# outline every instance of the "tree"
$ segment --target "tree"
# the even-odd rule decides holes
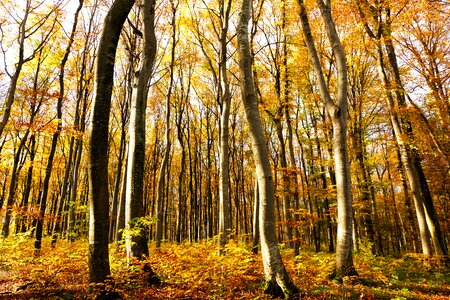
[[[151,76],[156,54],[156,41],[154,21],[155,15],[155,0],[144,0],[143,7],[144,38],[142,56],[140,63],[139,69],[135,74],[131,103],[131,110],[129,130],[129,136],[128,159],[127,168],[125,221],[127,232],[126,244],[127,248],[127,256],[142,259],[144,255],[148,255],[147,235],[144,224],[140,218],[144,216],[143,202],[144,198],[144,191],[143,187],[144,183],[145,147],[145,114],[149,80]]]
[[[57,102],[56,112],[57,124],[55,132],[53,133],[51,147],[47,163],[41,196],[40,201],[40,213],[36,225],[36,230],[35,249],[40,252],[41,246],[43,225],[46,207],[49,183],[50,181],[55,154],[58,141],[62,128],[62,108],[65,95],[65,67],[69,57],[74,40],[78,21],[78,17],[83,5],[83,0],[80,0],[74,16],[74,22],[66,49],[59,65],[59,92]]]
[[[44,26],[54,13],[56,11],[52,9],[35,23],[30,25],[27,27],[29,20],[30,14],[36,11],[40,7],[42,3],[34,3],[30,0],[26,0],[24,15],[18,24],[19,26],[19,32],[17,40],[19,44],[18,47],[18,60],[15,66],[15,70],[13,74],[10,74],[7,70],[7,66],[5,66],[6,72],[10,78],[10,82],[3,110],[3,115],[0,122],[0,138],[2,135],[5,127],[9,119],[16,92],[17,86],[22,69],[25,64],[33,59],[40,50],[48,41],[53,32],[53,30],[57,21],[56,15],[52,21],[51,28],[44,31],[41,39],[27,56],[25,52],[26,48],[26,41],[29,39]],[[0,25],[0,32],[2,37],[1,42],[5,34]],[[11,16],[13,20],[17,20],[15,16]],[[2,44],[2,50],[5,55],[5,51],[3,48],[3,42]],[[3,7],[5,4],[1,3]]]
[[[169,159],[171,148],[170,126],[171,106],[171,99],[174,86],[175,60],[175,53],[177,42],[177,36],[176,15],[179,3],[180,2],[175,3],[175,0],[170,0],[172,13],[170,25],[172,26],[171,39],[171,52],[169,71],[169,83],[165,97],[166,97],[166,113],[165,120],[166,124],[165,133],[165,141],[166,147],[165,147],[163,159],[161,163],[157,189],[157,204],[156,213],[157,217],[156,232],[156,247],[160,248],[163,235],[163,222],[164,212],[163,207],[164,197],[169,195],[165,192],[168,185],[168,175]]]
[[[436,254],[448,261],[448,254],[442,232],[422,165],[418,151],[414,146],[413,128],[409,115],[401,112],[400,109],[404,109],[408,106],[406,102],[407,94],[402,81],[396,53],[393,41],[391,23],[392,25],[391,8],[388,4],[378,4],[374,6],[367,1],[357,1],[357,9],[367,34],[376,44],[379,77],[383,80],[386,101],[390,110],[390,119],[403,166],[412,192],[418,221],[423,253],[427,256],[431,256],[433,252],[432,243]],[[372,29],[366,16],[367,11],[375,22]]]
[[[22,210],[26,210],[26,203],[27,205],[31,186],[32,174],[32,166],[35,154],[35,134],[32,129],[35,118],[39,111],[43,103],[43,97],[38,97],[39,81],[39,77],[42,65],[45,60],[41,50],[38,54],[38,59],[33,80],[32,96],[29,102],[29,118],[28,125],[23,137],[19,137],[19,132],[16,134],[19,138],[19,144],[14,150],[15,154],[13,160],[10,178],[10,182],[2,232],[3,237],[6,238],[9,236],[9,230],[14,200],[19,180],[19,174],[27,155],[25,151],[28,136],[31,132],[30,143],[31,149],[28,151],[30,155],[30,165],[27,176],[27,185],[23,195],[23,199],[21,205]],[[16,218],[16,223],[21,223],[22,231],[26,231],[24,220],[21,220],[21,217]]]
[[[353,246],[352,229],[353,217],[352,208],[351,187],[346,136],[347,132],[347,88],[348,84],[346,64],[344,50],[340,42],[331,13],[331,5],[330,1],[317,0],[326,32],[334,54],[336,58],[338,89],[335,102],[332,98],[326,84],[321,65],[312,35],[306,10],[303,0],[298,0],[300,7],[300,17],[305,40],[318,83],[320,94],[333,125],[333,149],[336,178],[336,185],[338,208],[338,220],[336,252],[336,267],[335,272],[337,277],[353,275],[357,274],[353,264],[352,254]]]
[[[251,1],[247,0],[243,0],[242,3],[237,32],[239,61],[242,99],[244,105],[247,121],[250,128],[250,134],[253,142],[252,145],[256,167],[256,175],[258,182],[260,206],[260,227],[261,249],[263,261],[266,285],[265,292],[275,296],[279,296],[283,295],[287,298],[294,296],[298,291],[296,287],[291,281],[282,261],[278,246],[278,242],[276,234],[276,230],[274,210],[274,184],[270,166],[268,150],[265,139],[259,112],[257,97],[255,91],[249,41],[248,24],[250,19]]]
[[[229,167],[229,121],[231,101],[231,97],[227,69],[227,57],[228,33],[231,5],[232,0],[228,0],[226,6],[224,0],[219,1],[220,9],[220,48],[219,69],[221,82],[220,89],[222,93],[220,103],[221,107],[220,128],[220,139],[219,143],[220,147],[219,190],[219,253],[223,255],[223,248],[230,237],[232,228],[231,217],[230,182]]]
[[[91,135],[89,141],[90,150],[89,157],[89,201],[90,206],[89,249],[89,281],[94,282],[103,282],[110,273],[108,245],[109,215],[108,170],[108,130],[115,60],[117,46],[123,25],[134,3],[134,0],[115,0],[105,17],[103,29],[99,44],[95,77],[95,84]]]

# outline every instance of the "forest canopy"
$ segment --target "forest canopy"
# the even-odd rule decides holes
[[[426,267],[432,270],[449,267],[448,249],[450,224],[450,4],[446,1],[410,0],[375,1],[311,0],[194,0],[113,0],[3,1],[0,6],[0,207],[2,242],[22,236],[33,242],[38,256],[47,237],[56,248],[59,239],[89,243],[89,282],[101,282],[110,275],[108,244],[123,245],[128,262],[147,259],[164,244],[216,242],[219,256],[233,255],[227,244],[239,243],[256,253],[261,250],[266,293],[290,297],[298,292],[281,259],[289,248],[295,258],[307,251],[335,253],[333,277],[358,276],[358,268],[353,265],[352,254],[364,249],[377,256],[397,257],[420,254]]]

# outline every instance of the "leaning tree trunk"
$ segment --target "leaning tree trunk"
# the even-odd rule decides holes
[[[271,170],[268,150],[258,108],[258,103],[254,85],[252,65],[252,60],[250,50],[248,28],[248,24],[250,17],[251,1],[247,0],[243,0],[241,13],[237,30],[238,43],[239,65],[241,73],[241,92],[251,137],[253,141],[252,146],[256,168],[256,173],[260,194],[260,229],[261,247],[266,285],[265,292],[275,296],[280,296],[284,295],[287,298],[291,297],[299,291],[290,279],[281,258],[276,233],[276,226],[274,210],[274,184]]]
[[[103,31],[99,43],[95,76],[95,92],[92,114],[92,128],[90,140],[89,167],[89,193],[90,215],[89,242],[89,282],[103,282],[110,273],[108,243],[109,221],[108,165],[108,152],[109,122],[116,50],[123,25],[135,1],[131,0],[115,0],[105,18]]]
[[[140,218],[144,216],[144,209],[143,205],[144,195],[144,176],[145,154],[145,114],[148,89],[148,82],[151,76],[156,53],[156,40],[154,23],[155,11],[155,0],[144,0],[144,11],[143,16],[144,22],[144,33],[143,56],[140,63],[140,67],[135,79],[132,95],[131,104],[131,110],[129,130],[128,167],[127,166],[125,221],[126,231],[126,240],[127,258],[133,257],[141,259],[148,254],[147,236],[145,227]]]
[[[336,253],[336,264],[335,275],[338,277],[358,274],[354,268],[352,255],[353,239],[352,235],[353,217],[352,208],[351,187],[346,136],[347,126],[347,71],[344,52],[337,33],[334,22],[331,15],[330,1],[317,0],[327,35],[336,59],[338,90],[336,100],[336,104],[332,99],[327,87],[317,51],[315,47],[306,11],[303,0],[298,0],[300,7],[300,14],[301,22],[310,58],[312,62],[319,86],[319,91],[328,114],[332,120],[333,128],[333,150],[336,178],[336,183],[338,218]]]

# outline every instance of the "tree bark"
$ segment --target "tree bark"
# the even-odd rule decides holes
[[[251,137],[253,142],[252,145],[256,168],[256,176],[258,181],[260,196],[260,227],[261,247],[266,285],[265,292],[275,296],[279,296],[283,295],[287,298],[291,297],[297,294],[298,290],[290,279],[281,258],[276,233],[276,228],[274,210],[274,185],[271,168],[269,162],[269,156],[259,112],[257,98],[254,85],[252,65],[252,61],[249,42],[248,25],[250,18],[251,2],[248,0],[243,0],[237,31],[239,63],[241,79],[241,93]]]
[[[41,250],[42,230],[46,207],[48,190],[50,181],[57,144],[62,128],[62,109],[65,92],[65,82],[64,84],[65,68],[66,64],[71,51],[72,45],[74,41],[79,14],[83,5],[83,0],[80,0],[79,5],[76,11],[73,25],[70,37],[62,59],[59,66],[59,93],[57,101],[56,116],[57,127],[55,132],[53,133],[51,146],[46,167],[44,180],[41,195],[39,213],[39,217],[36,224],[36,237],[34,245],[37,253]]]
[[[127,230],[126,240],[127,258],[133,257],[139,260],[148,255],[147,234],[145,228],[145,224],[140,220],[144,215],[144,208],[143,204],[144,196],[145,137],[145,116],[148,88],[148,83],[151,76],[156,54],[155,17],[155,0],[144,0],[143,15],[144,30],[143,55],[140,62],[139,70],[135,73],[135,77],[131,101],[131,110],[129,130],[129,139],[126,190],[125,225]]]
[[[219,239],[219,255],[224,255],[224,248],[230,237],[232,232],[231,211],[230,185],[229,146],[229,122],[231,101],[231,97],[227,69],[227,54],[229,18],[232,0],[228,0],[225,8],[224,0],[220,0],[221,12],[220,18],[221,20],[219,68],[221,81],[220,89],[222,92],[221,98],[220,135],[220,139],[219,144],[220,148],[219,155]]]
[[[413,132],[412,124],[408,115],[399,111],[406,108],[406,94],[401,80],[400,73],[392,37],[390,9],[388,5],[379,10],[373,10],[373,7],[366,1],[358,1],[358,11],[360,16],[364,23],[364,27],[369,37],[376,42],[377,50],[378,71],[384,85],[386,98],[390,113],[391,122],[400,154],[400,158],[405,170],[406,175],[411,189],[416,210],[422,245],[422,251],[424,255],[429,256],[433,253],[431,243],[433,243],[435,253],[448,261],[448,254],[443,236],[433,202],[423,170],[418,152],[414,147]],[[377,21],[375,31],[371,30],[362,7],[368,6],[374,13]],[[387,63],[390,67],[392,75],[387,73],[384,58],[384,50],[386,53],[387,59]],[[384,18],[380,13],[385,12]]]
[[[156,229],[156,235],[155,237],[157,250],[160,248],[163,235],[163,219],[164,215],[163,204],[165,195],[166,183],[166,177],[168,177],[167,171],[168,167],[171,148],[170,127],[171,105],[171,99],[174,80],[175,51],[177,42],[176,31],[177,33],[176,22],[177,4],[174,3],[175,0],[171,0],[172,15],[171,18],[172,33],[171,37],[172,47],[171,51],[170,72],[169,84],[166,96],[166,115],[165,120],[166,124],[165,135],[165,140],[166,146],[163,159],[161,163],[157,189],[157,201],[156,214],[157,218]]]
[[[103,282],[110,273],[108,245],[109,217],[108,169],[108,152],[109,122],[116,50],[123,25],[134,3],[134,0],[115,0],[106,16],[98,50],[95,77],[94,99],[92,115],[92,129],[89,141],[90,150],[89,157],[89,201],[90,207],[89,250],[89,282]]]
[[[336,58],[338,89],[336,103],[332,100],[326,84],[317,51],[315,47],[305,7],[302,0],[298,0],[300,7],[300,14],[301,22],[308,50],[318,82],[320,95],[333,124],[333,150],[336,178],[336,187],[338,207],[338,221],[336,251],[336,266],[335,273],[336,277],[348,276],[357,274],[353,264],[352,250],[353,246],[353,239],[352,235],[353,221],[351,187],[346,136],[347,126],[347,71],[344,52],[337,33],[334,22],[331,15],[330,1],[317,0],[327,35],[331,45],[333,53]]]

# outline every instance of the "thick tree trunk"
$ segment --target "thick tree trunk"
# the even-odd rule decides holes
[[[104,25],[98,48],[93,109],[92,114],[92,130],[90,138],[89,169],[89,193],[90,215],[89,242],[89,282],[103,282],[110,273],[108,245],[109,217],[108,169],[108,142],[109,132],[108,128],[110,112],[116,50],[122,28],[129,12],[134,4],[134,0],[115,0],[105,18]]]
[[[300,16],[304,34],[309,53],[316,75],[319,86],[319,91],[333,125],[333,150],[336,178],[336,187],[338,207],[338,220],[336,254],[336,276],[339,277],[358,274],[354,268],[352,255],[353,241],[352,233],[353,227],[353,220],[351,190],[346,134],[347,128],[347,69],[345,63],[345,55],[337,33],[334,22],[331,15],[331,9],[329,1],[325,2],[321,0],[317,0],[327,35],[336,59],[338,87],[338,91],[335,104],[332,99],[327,88],[317,51],[315,47],[305,7],[302,0],[298,0],[300,7]]]
[[[290,279],[288,274],[282,261],[278,246],[274,210],[274,184],[269,161],[269,156],[259,112],[257,98],[254,86],[252,63],[249,41],[248,24],[250,18],[251,4],[250,0],[243,0],[237,32],[238,43],[239,65],[241,73],[241,92],[251,137],[253,141],[252,146],[256,168],[256,175],[258,182],[260,195],[260,226],[261,248],[266,284],[266,292],[272,295],[283,295],[287,298],[291,297],[297,293],[297,289]]]
[[[131,110],[129,130],[129,139],[126,190],[125,221],[126,230],[127,234],[126,239],[127,258],[133,257],[140,259],[148,255],[147,235],[144,224],[141,219],[144,215],[144,209],[143,205],[144,195],[145,138],[145,116],[148,88],[148,82],[151,76],[153,66],[156,54],[156,41],[154,20],[155,18],[155,0],[144,0],[143,15],[144,32],[143,53],[140,63],[140,67],[135,76],[131,101]]]

